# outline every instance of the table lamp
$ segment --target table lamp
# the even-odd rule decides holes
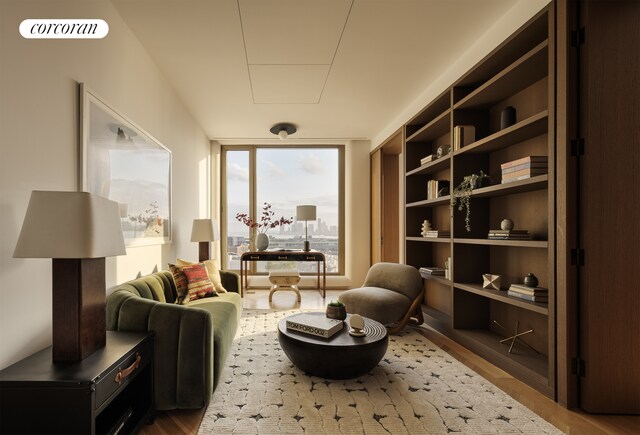
[[[219,235],[217,223],[215,219],[209,218],[211,219],[194,219],[193,222],[191,237],[191,242],[199,242],[199,261],[202,262],[210,259],[210,242],[219,240]]]
[[[126,254],[118,203],[88,192],[33,191],[29,203],[14,253],[13,258],[52,258],[52,354],[54,362],[69,362],[82,360],[106,344],[106,310],[105,257]]]
[[[300,205],[296,207],[296,219],[299,221],[305,220],[305,234],[304,251],[306,252],[310,251],[310,247],[308,239],[307,225],[307,221],[312,220],[316,220],[316,205]]]

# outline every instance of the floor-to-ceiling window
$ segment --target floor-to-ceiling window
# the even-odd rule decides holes
[[[327,260],[327,273],[343,274],[343,260],[344,196],[343,170],[344,152],[341,146],[298,146],[284,147],[253,146],[249,147],[223,147],[223,257],[223,268],[239,270],[240,255],[249,250],[251,233],[246,225],[236,219],[237,214],[246,214],[255,221],[259,220],[265,203],[270,204],[274,220],[282,217],[293,220],[292,224],[268,229],[269,249],[297,250],[303,248],[305,237],[309,240],[311,249],[324,253]],[[316,219],[312,221],[297,221],[296,210],[297,205],[316,205]],[[299,263],[295,266],[302,272],[313,272],[317,266],[313,263]],[[271,265],[258,262],[256,272],[266,272]]]

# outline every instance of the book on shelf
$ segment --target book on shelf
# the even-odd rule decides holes
[[[436,155],[435,154],[431,154],[425,157],[420,160],[420,164],[423,165],[432,161],[436,159]]]
[[[422,276],[426,275],[433,275],[444,276],[445,272],[446,271],[442,268],[436,267],[422,267],[418,269]]]
[[[521,170],[508,173],[502,173],[502,179],[515,178],[524,175],[528,175],[533,176],[545,174],[548,172],[547,168],[530,168],[528,169],[521,169]]]
[[[534,163],[536,162],[532,163],[526,163],[502,169],[502,174],[506,174],[511,173],[525,169],[535,169],[548,168],[548,166],[547,162],[542,162]]]
[[[540,296],[544,296],[548,295],[548,289],[540,287],[529,287],[525,285],[521,284],[511,284],[509,290],[520,293],[524,294]]]
[[[439,197],[438,193],[442,189],[449,186],[449,180],[429,180],[427,183],[427,199],[434,199]],[[444,195],[439,195],[442,196]]]
[[[501,168],[502,170],[520,165],[530,163],[548,163],[548,156],[528,156],[522,158],[501,164]]]
[[[293,330],[311,335],[327,338],[331,337],[343,328],[343,321],[315,315],[302,313],[297,315],[292,316],[287,319],[286,324],[287,329]]]
[[[547,295],[543,296],[533,295],[524,294],[519,292],[511,291],[513,290],[508,290],[507,295],[524,300],[528,301],[533,302],[545,303],[548,302],[548,297]]]
[[[454,146],[454,151],[461,149],[463,147],[475,142],[475,126],[471,125],[458,125],[454,127],[454,136],[453,140]]]
[[[505,235],[503,236],[509,235],[524,234],[528,234],[528,230],[517,230],[513,229],[509,230],[496,229],[492,229],[489,231],[489,235]]]
[[[531,240],[531,236],[528,234],[524,234],[526,235],[507,235],[509,236],[501,235],[488,235],[488,239],[491,240],[522,240],[524,241]]]
[[[425,237],[430,238],[428,237],[437,238],[449,238],[450,236],[450,231],[436,230],[430,230],[425,233]]]
[[[535,174],[533,175],[523,175],[518,177],[506,178],[503,177],[501,183],[504,184],[512,182],[517,181],[528,179],[540,175],[545,175],[543,174]]]

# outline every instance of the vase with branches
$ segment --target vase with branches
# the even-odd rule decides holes
[[[269,240],[266,234],[268,230],[276,227],[293,223],[293,217],[288,219],[283,216],[278,219],[274,219],[275,214],[270,203],[265,202],[263,205],[261,215],[259,220],[255,221],[246,213],[237,213],[235,218],[251,229],[257,231],[257,237],[256,242],[258,250],[265,250],[268,246]]]

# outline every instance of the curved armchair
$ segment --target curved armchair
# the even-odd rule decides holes
[[[424,297],[424,290],[422,278],[416,268],[407,265],[391,263],[378,263],[373,265],[367,273],[363,287],[346,291],[339,296],[339,300],[344,303],[347,313],[355,313],[375,320],[387,326],[388,332],[392,334],[399,332],[409,323],[419,325],[423,323],[424,319],[421,307],[421,303]]]

